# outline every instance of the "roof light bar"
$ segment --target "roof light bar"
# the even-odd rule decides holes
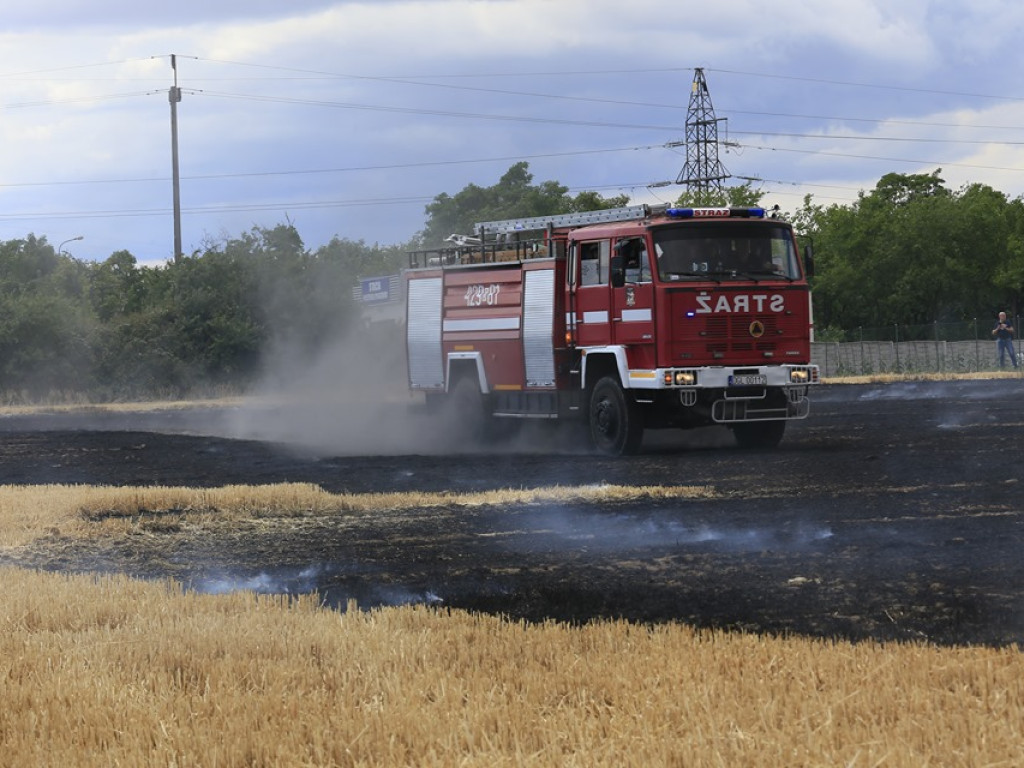
[[[766,214],[764,208],[758,207],[732,207],[710,208],[670,208],[666,210],[666,215],[673,218],[764,218]]]

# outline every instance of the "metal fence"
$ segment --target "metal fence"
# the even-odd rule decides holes
[[[991,330],[995,323],[976,319],[968,322],[864,328],[829,334],[843,339],[836,341],[817,341],[812,344],[812,361],[820,367],[822,377],[828,377],[890,373],[954,373],[999,370],[998,352]],[[1013,343],[1017,359],[1022,358],[1022,346],[1016,337]],[[1020,317],[1013,318],[1014,328],[1019,328]]]

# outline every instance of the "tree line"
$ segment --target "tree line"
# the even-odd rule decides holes
[[[236,391],[257,380],[269,355],[286,347],[297,366],[349,326],[353,316],[352,288],[355,277],[384,267],[397,269],[405,251],[336,238],[314,252],[307,250],[294,226],[283,224],[270,229],[256,228],[224,243],[158,266],[141,266],[129,251],[118,251],[102,262],[85,262],[55,251],[43,236],[0,242],[0,389],[7,401],[81,397],[102,400],[187,396],[205,392]]]
[[[361,277],[395,274],[408,264],[408,251],[442,244],[447,234],[472,232],[474,221],[511,216],[539,216],[627,204],[626,196],[606,199],[592,192],[570,197],[565,186],[550,181],[534,185],[526,163],[516,163],[491,187],[470,186],[453,196],[441,194],[426,209],[426,228],[404,244],[383,247],[338,237],[316,250],[307,250],[297,229],[288,222],[271,228],[257,227],[223,243],[208,243],[198,252],[157,266],[141,265],[129,251],[118,251],[102,262],[85,262],[58,251],[45,238],[33,235],[0,243],[0,397],[8,402],[80,398],[104,400],[194,396],[202,393],[243,391],[262,377],[269,362],[284,358],[299,368],[345,334],[360,331],[360,321],[352,292]]]
[[[939,170],[929,174],[887,174],[880,179],[873,190],[861,193],[853,204],[820,206],[809,197],[792,217],[803,242],[813,244],[816,256],[816,273],[812,282],[816,325],[822,340],[855,340],[856,328],[937,323],[967,323],[977,318],[986,335],[1000,309],[1015,317],[1019,312],[1024,276],[1024,202],[982,184],[971,184],[955,190],[946,187]]]
[[[426,207],[426,227],[407,243],[384,247],[338,237],[311,252],[290,223],[261,227],[158,266],[141,265],[129,251],[118,251],[102,262],[84,262],[58,252],[41,236],[0,242],[0,391],[7,401],[79,397],[100,400],[187,396],[210,391],[241,391],[260,378],[269,360],[285,350],[295,366],[312,359],[330,342],[360,326],[353,288],[361,277],[394,274],[406,265],[406,251],[441,245],[450,233],[472,233],[474,221],[546,215],[627,205],[628,196],[604,197],[590,191],[571,197],[566,186],[550,181],[534,184],[526,163],[515,163],[492,187],[468,186],[454,195],[440,194]],[[819,338],[842,339],[847,330],[865,326],[959,321],[995,315],[1001,308],[1015,316],[1024,280],[1024,203],[978,183],[950,191],[936,172],[929,174],[888,174],[852,204],[821,206],[808,195],[799,211],[783,214],[793,221],[803,244],[812,244],[817,258],[813,289]],[[682,195],[675,204],[758,205],[763,195],[748,183],[698,197]]]

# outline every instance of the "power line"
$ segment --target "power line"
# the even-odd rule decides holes
[[[385,198],[366,198],[331,200],[316,200],[258,203],[241,203],[183,207],[181,213],[193,216],[241,212],[312,210],[330,208],[353,208],[382,205],[424,205],[434,200],[434,196],[420,195]],[[34,219],[47,220],[165,216],[172,212],[170,208],[145,208],[141,209],[105,209],[90,211],[59,211],[35,213],[0,213],[0,222],[5,222]],[[644,181],[599,184],[566,187],[570,191],[633,190],[650,188],[651,183]],[[817,187],[837,189],[854,189],[833,185],[825,185],[803,182],[792,182],[754,177],[736,177],[746,180],[806,187]]]
[[[672,133],[679,131],[679,126],[635,125],[623,123],[450,111],[247,94],[238,94],[195,90],[188,93],[221,98],[447,117],[592,127],[653,130]],[[351,172],[521,160],[660,148],[668,145],[649,145],[630,148],[583,150],[500,157],[384,164],[338,168],[193,175],[182,177],[191,180],[205,180]],[[373,77],[330,74],[332,78],[354,78],[422,87],[445,88],[496,94],[628,106],[680,109],[680,106],[574,96],[424,82],[419,79]],[[733,131],[734,135],[810,140],[911,142],[925,144],[1022,146],[1024,142],[871,136],[789,132]],[[192,215],[226,212],[339,207],[379,204],[409,204],[428,201],[433,198],[414,197],[410,198],[385,198],[372,201],[300,201],[288,203],[244,204],[183,209],[185,213]],[[750,145],[740,145],[759,150],[795,152],[823,156],[1008,171],[1018,171],[1022,169],[959,163],[890,158],[814,150]],[[31,218],[58,218],[166,215],[166,209],[121,210],[88,212],[75,211],[36,215]],[[787,118],[828,119],[912,125],[991,129],[995,127],[893,120],[871,120],[867,118],[828,118],[820,116],[736,111],[740,114],[760,114]],[[148,92],[114,94],[4,105],[0,109],[9,109],[152,95]],[[1018,98],[865,84],[768,75],[759,76],[817,82],[848,86],[888,88],[899,90],[1013,100]],[[168,180],[163,179],[119,179],[0,184],[0,188],[81,184],[105,184]],[[634,73],[665,70],[634,70],[528,73],[534,75],[588,75]],[[110,65],[98,64],[41,70],[28,75]],[[761,180],[768,183],[816,186],[808,183]],[[0,220],[25,219],[25,215],[3,214]],[[287,70],[277,67],[264,68],[327,76],[308,70]],[[632,184],[604,188],[630,189],[646,185]],[[472,75],[432,76],[437,77],[481,77],[480,72]],[[673,68],[666,71],[693,71],[689,68]],[[509,73],[501,77],[523,76]]]
[[[177,54],[178,58],[261,70],[286,72],[309,76],[301,79],[344,79],[386,82],[432,88],[442,88],[467,91],[608,104],[620,106],[639,106],[680,110],[688,108],[681,104],[669,104],[543,93],[429,82],[435,80],[569,76],[598,76],[620,74],[626,75],[694,71],[695,67],[684,67],[501,72],[447,73],[405,75],[366,75],[272,65]],[[709,72],[755,78],[773,79],[849,87],[1012,101],[1024,101],[1024,96],[1013,96],[850,81],[713,68],[704,68]],[[35,76],[61,72],[69,72],[148,61],[163,56],[151,56],[0,74],[0,79],[8,80],[25,79],[38,80]],[[722,110],[745,114],[757,114],[816,119],[835,119],[853,121],[874,121],[869,118],[840,118],[836,117],[732,110]],[[193,79],[200,80],[212,79],[201,75]],[[240,78],[216,78],[223,80],[237,80]]]
[[[816,150],[803,150],[794,148],[770,147],[751,145],[742,145],[749,149],[761,150],[773,152],[786,152],[852,159],[860,159],[887,162],[909,163],[940,167],[958,167],[998,171],[1012,171],[1017,172],[1024,171],[1024,168],[1018,167],[994,166],[920,159],[902,158],[831,152]]]
[[[930,89],[905,86],[864,83],[797,76],[788,76],[720,69],[709,69],[709,71],[725,74],[741,75],[745,77],[757,77],[851,87],[918,93],[1012,101],[1024,101],[1024,96],[1010,96]]]
[[[182,214],[196,215],[244,212],[304,210],[331,208],[362,207],[379,205],[422,204],[429,203],[434,197],[423,196],[421,197],[367,198],[344,200],[314,201],[297,201],[266,203],[245,203],[204,206],[182,207]],[[28,220],[54,220],[158,216],[165,217],[172,212],[172,208],[146,208],[144,209],[114,209],[87,211],[59,211],[40,213],[0,213],[0,222]]]
[[[679,126],[666,125],[632,124],[601,121],[588,121],[541,117],[462,112],[410,107],[404,107],[305,99],[251,94],[235,94],[223,92],[196,91],[197,94],[232,99],[286,103],[347,109],[413,114],[510,122],[516,122],[639,130],[653,130],[670,133],[679,131]],[[879,136],[767,131],[730,131],[730,135],[746,135],[819,140],[849,140],[853,141],[939,143],[951,144],[1024,146],[1024,141],[955,139],[949,138],[927,138],[907,136]]]
[[[380,204],[392,205],[431,202],[432,196],[349,200],[298,201],[183,208],[183,212],[191,215],[233,212],[344,207]],[[943,167],[959,167],[998,171],[1024,171],[1020,168],[844,153],[838,153],[754,145],[742,145],[748,149],[773,152],[786,152],[896,163],[904,163]],[[246,177],[256,175],[277,175],[358,171],[483,162],[493,162],[526,159],[521,156],[502,157],[356,167],[340,169],[265,172],[257,174],[232,174],[183,177],[190,179]],[[35,219],[102,218],[167,215],[169,209],[125,209],[119,210],[78,211],[36,213],[0,214],[0,221]],[[535,158],[606,152],[632,151],[661,148],[665,145],[648,145],[644,146],[599,150],[586,150],[562,153],[546,153],[528,157]],[[745,180],[805,187],[844,188],[833,185],[824,185],[803,181],[788,181],[750,176],[736,176]],[[631,189],[651,186],[652,182],[632,182],[628,183],[569,187],[570,190]],[[77,184],[152,181],[167,182],[167,178],[100,180],[90,182],[51,182],[51,184]],[[4,184],[0,187],[31,186],[46,186],[42,183],[32,184]]]
[[[0,105],[0,109],[19,109],[35,107],[94,102],[132,98],[151,95],[152,91],[144,91],[140,92],[128,92],[113,94],[103,94],[92,96],[84,96],[61,99],[51,99],[35,101],[22,102]]]
[[[526,160],[660,149],[665,145],[651,145],[568,151],[479,158],[382,164],[320,169],[308,169],[211,174],[182,175],[182,180],[206,180],[342,173],[387,170],[399,170],[424,167],[432,167],[497,162],[518,162]],[[169,182],[169,177],[138,177],[136,178],[121,178],[40,182],[18,182],[0,183],[0,188],[129,183]]]
[[[874,118],[839,116],[818,115],[726,109],[721,111],[727,114],[791,118],[843,122],[852,122],[948,128],[990,130],[1024,130],[1024,125],[996,125],[953,123],[896,119],[890,118]]]
[[[662,132],[671,132],[680,130],[678,125],[643,125],[605,121],[561,119],[557,118],[479,113],[412,107],[381,105],[288,97],[259,94],[242,94],[201,90],[195,90],[194,94],[219,98],[289,104],[392,113],[426,115],[507,122],[521,122],[534,124],[567,125],[571,126],[616,128],[636,130],[656,130]]]
[[[906,137],[845,135],[837,134],[812,134],[781,132],[747,131],[730,131],[730,135],[744,135],[821,140],[843,140],[871,142],[897,142],[927,144],[943,144],[976,145],[1024,146],[1024,141],[954,139],[938,138]]]
[[[367,80],[416,86],[589,103],[677,110],[687,109],[685,105],[555,94],[426,82],[420,78],[361,75],[282,67],[188,56],[193,60],[271,70],[294,72],[319,78]],[[212,93],[207,95],[231,98],[373,110],[406,111],[475,118],[557,122],[550,119],[508,116],[493,116],[470,113],[453,113],[374,105],[351,104],[250,94]],[[955,123],[838,116],[740,110],[722,110],[727,113],[804,119],[981,129],[986,130],[1020,130],[1022,126],[967,125]],[[1022,97],[998,96],[922,89],[766,74],[736,72],[728,70],[711,70],[727,73],[783,79],[802,80],[839,85],[916,91],[949,95],[963,95],[998,99],[1017,100]],[[9,109],[125,98],[153,94],[149,91],[122,93],[1,105],[0,109]],[[147,59],[131,59],[107,64],[91,64],[5,75],[0,78],[61,71],[68,71],[142,61]],[[568,74],[574,75],[647,72],[652,70],[593,70],[567,72],[529,73],[543,75]],[[603,123],[567,121],[576,124],[663,130],[676,130],[677,126],[624,125],[616,123]],[[518,73],[493,74],[489,75],[434,75],[429,77],[522,76]],[[787,135],[813,138],[814,134],[766,134],[754,131],[763,135]],[[692,68],[670,68],[666,71],[688,71]],[[192,79],[202,82],[211,78],[200,76]],[[238,78],[218,78],[225,81]]]
[[[644,74],[674,72],[692,72],[694,67],[672,67],[620,69],[551,71],[517,72],[432,73],[426,74],[378,76],[374,75],[359,75],[264,64],[196,57],[198,60],[257,69],[264,69],[315,75],[359,79],[393,79],[400,80],[415,79],[463,79],[568,76],[582,76],[616,74]]]
[[[238,94],[190,89],[181,89],[185,93],[232,99],[295,104],[359,110],[408,113],[472,119],[630,129],[669,132],[678,131],[680,126],[618,123],[509,115],[499,115],[352,103],[250,94]],[[1024,140],[1018,141],[990,139],[965,139],[853,135],[747,130],[731,130],[730,135],[762,136],[819,140],[837,140],[982,145],[1024,146]],[[868,118],[857,118],[732,110],[723,110],[728,113],[773,116],[795,118],[880,123],[915,126],[961,128],[988,130],[1022,130],[1023,126],[995,126]],[[65,104],[95,102],[155,95],[153,90],[26,102],[0,105],[0,109],[17,109]],[[630,105],[678,108],[670,105],[658,105],[640,102],[621,102],[580,98],[577,100]],[[574,98],[553,96],[547,98]]]
[[[0,79],[20,79],[30,76],[57,72],[74,71],[113,66],[119,66],[125,64],[147,61],[158,57],[141,57],[120,60],[109,62],[96,62],[84,64],[63,66],[9,73],[0,73]]]
[[[696,67],[672,67],[616,69],[504,72],[442,73],[388,76],[360,75],[346,74],[235,61],[195,57],[199,60],[237,66],[294,72],[344,78],[414,82],[426,79],[465,79],[603,75],[616,74],[649,74],[656,73],[693,72]],[[728,69],[704,68],[708,72],[735,75],[751,78],[762,78],[788,80],[846,87],[869,88],[940,95],[1019,101],[1024,101],[1024,97],[997,95],[873,83],[868,83],[799,76],[778,75],[764,72],[748,72]]]

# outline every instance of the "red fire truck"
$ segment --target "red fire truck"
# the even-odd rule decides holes
[[[638,451],[645,429],[688,428],[718,424],[731,428],[740,447],[774,447],[782,439],[787,421],[809,415],[808,389],[819,381],[818,368],[810,363],[811,307],[807,278],[813,267],[809,248],[801,260],[791,226],[758,208],[676,208],[640,205],[607,210],[477,224],[475,236],[452,236],[450,247],[412,253],[405,279],[409,387],[426,395],[427,404],[447,405],[456,419],[486,428],[506,419],[573,419],[587,423],[592,441],[599,451],[615,455]]]

